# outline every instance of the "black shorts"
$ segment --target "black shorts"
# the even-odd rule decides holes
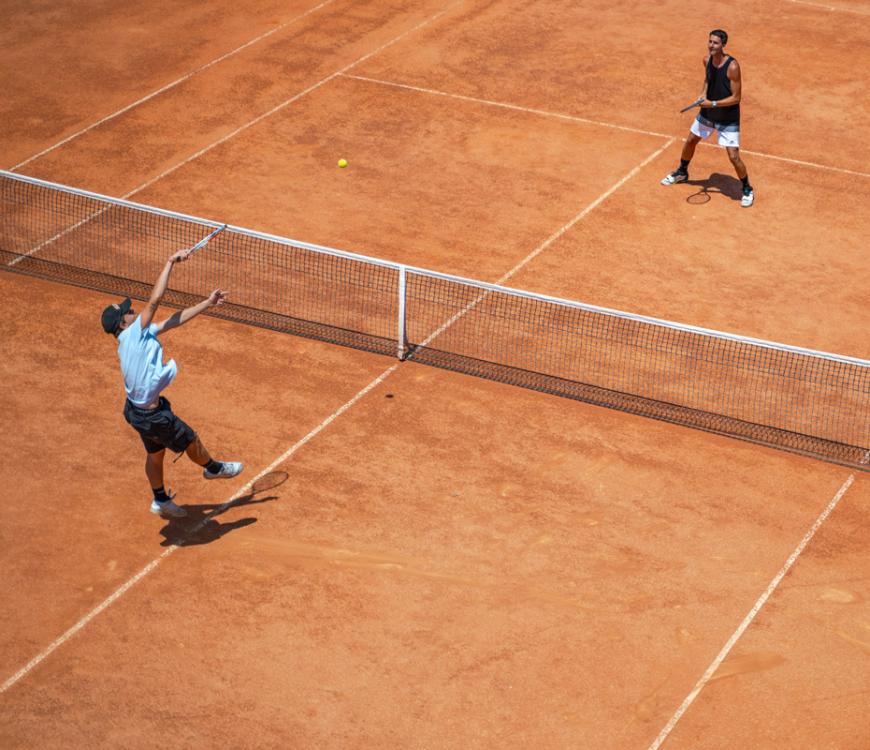
[[[193,429],[173,413],[170,401],[161,395],[157,409],[145,409],[138,407],[126,400],[124,408],[124,416],[127,421],[139,434],[148,453],[156,453],[167,448],[178,453],[183,452],[194,440],[196,435]]]

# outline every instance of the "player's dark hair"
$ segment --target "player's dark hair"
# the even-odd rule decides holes
[[[727,44],[728,36],[727,32],[721,29],[713,29],[709,35],[713,35],[717,36],[721,39],[723,47]]]

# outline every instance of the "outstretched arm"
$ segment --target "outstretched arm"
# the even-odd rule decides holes
[[[190,254],[190,249],[185,249],[176,252],[168,259],[153,289],[149,300],[140,316],[140,324],[143,330],[146,330],[153,320],[154,316],[161,301],[166,291],[171,272],[175,263],[186,261]]]
[[[227,297],[227,292],[223,290],[218,289],[213,291],[209,297],[196,305],[174,313],[168,318],[157,325],[157,333],[159,334],[182,325],[206,310],[210,308],[224,303]]]

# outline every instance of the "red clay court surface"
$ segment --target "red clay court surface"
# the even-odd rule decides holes
[[[291,748],[808,748],[867,750],[870,671],[870,479],[867,474],[721,437],[406,362],[205,317],[166,338],[182,372],[167,395],[219,457],[244,459],[247,473],[230,483],[204,483],[186,459],[166,466],[169,482],[196,521],[212,514],[262,472],[278,483],[243,497],[194,533],[150,515],[140,444],[121,416],[122,395],[113,342],[96,325],[107,296],[7,273],[0,275],[0,364],[6,499],[0,510],[0,560],[4,573],[0,633],[0,748],[286,747]],[[360,253],[662,318],[863,358],[870,352],[870,265],[866,261],[870,152],[859,124],[870,117],[854,60],[870,43],[868,2],[661,3],[654,14],[636,2],[300,2],[214,3],[197,12],[159,3],[14,7],[4,14],[0,167],[61,183]],[[676,110],[697,93],[707,30],[721,25],[744,69],[743,151],[758,203],[742,211],[729,164],[720,148],[698,147],[690,184],[661,189],[657,181],[675,165],[690,119]],[[706,187],[708,203],[686,201]]]

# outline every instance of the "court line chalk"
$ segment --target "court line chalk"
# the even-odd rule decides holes
[[[576,215],[548,237],[511,269],[500,277],[494,284],[502,285],[569,230],[641,170],[645,166],[666,150],[676,139],[672,138],[647,157],[616,183],[590,203]],[[444,332],[456,322],[490,296],[492,292],[488,289],[479,295],[459,311],[455,313],[418,345],[421,347],[427,347]]]
[[[126,582],[30,661],[0,685],[0,694],[4,693],[30,672],[46,658],[157,567],[179,547],[173,545]],[[141,190],[218,145],[336,77],[345,71],[385,49],[409,34],[427,25],[459,5],[464,0],[458,0],[445,8],[348,65],[264,114],[232,132],[156,177],[123,196],[125,198]],[[398,361],[382,373],[271,464],[247,484],[236,492],[223,504],[193,528],[192,533],[202,528],[210,518],[231,506],[233,501],[249,490],[254,483],[285,461],[361,398],[393,373],[399,366]]]
[[[865,16],[870,14],[858,9],[847,8],[839,6],[834,6],[808,1],[810,0],[786,0],[786,2],[822,9],[832,12],[850,13]]]
[[[671,146],[677,137],[671,137],[667,142],[648,156],[606,191],[593,201],[562,227],[551,235],[512,269],[494,283],[501,286],[526,265],[569,230],[623,185],[635,176],[646,166],[654,160]]]
[[[158,89],[114,112],[96,121],[39,152],[10,168],[9,171],[15,171],[37,159],[53,151],[103,124],[112,120],[161,94],[166,92],[219,63],[254,45],[335,1],[336,0],[325,0],[318,5],[258,36],[236,48],[195,69]]]
[[[121,196],[122,199],[127,199],[138,193],[242,132],[339,76],[344,72],[387,48],[404,37],[427,25],[448,12],[465,0],[458,0],[450,5],[372,51],[300,92],[273,108],[215,141]],[[82,220],[75,225],[42,242],[35,248],[6,264],[12,266],[32,256],[42,248],[58,239],[96,216],[97,214]]]
[[[746,616],[722,648],[719,653],[647,750],[657,750],[667,738],[678,722],[715,674],[734,646],[744,633],[806,547],[817,531],[836,507],[854,481],[855,475],[851,473],[808,531]],[[864,458],[863,463],[867,463],[870,452]]]
[[[141,191],[215,148],[244,131],[283,109],[294,102],[338,77],[354,67],[386,49],[410,34],[428,25],[442,16],[465,0],[458,0],[445,8],[398,35],[374,50],[367,53],[300,92],[208,145],[122,196],[125,199]]]
[[[7,691],[61,646],[154,570],[167,558],[183,545],[173,544],[117,589],[101,603],[95,607],[29,662],[0,685],[0,694]],[[286,461],[368,393],[393,373],[400,366],[397,362],[372,381],[302,438],[295,443],[284,453],[242,487],[235,491],[229,499],[195,525],[187,534],[193,535],[200,531],[215,516],[225,511],[240,497],[244,496],[258,480],[271,472],[278,466]]]
[[[538,115],[550,118],[559,119],[640,134],[664,138],[669,138],[667,134],[626,126],[555,112],[518,105],[432,89],[358,75],[343,74],[343,77],[385,86],[392,87],[480,104]]]
[[[530,113],[542,116],[593,125],[601,127],[663,138],[682,138],[682,136],[673,136],[668,134],[579,117],[545,110],[453,93],[358,75],[342,74],[346,78],[385,86],[398,88],[491,106]],[[741,148],[742,153],[750,155],[828,171],[862,177],[870,179],[870,173],[775,155]],[[700,145],[712,148],[721,148],[717,145],[702,141]]]
[[[741,148],[741,153],[768,159],[780,161],[802,166],[867,178],[870,178],[870,173],[853,170],[796,159]],[[711,144],[703,143],[704,146],[715,148],[719,148],[716,144]]]
[[[250,490],[257,481],[291,458],[295,453],[366,395],[394,373],[402,363],[396,362],[388,368],[302,438],[242,487],[233,493],[231,497],[197,524],[190,533],[195,533],[203,528],[209,520],[232,506],[233,502]],[[114,592],[3,683],[0,687],[0,694],[4,693],[24,677],[56,650],[141,580],[178,549],[180,545],[172,545]],[[643,161],[549,237],[501,278],[508,279],[555,241],[634,176],[647,164],[666,149],[671,144],[672,138]]]

